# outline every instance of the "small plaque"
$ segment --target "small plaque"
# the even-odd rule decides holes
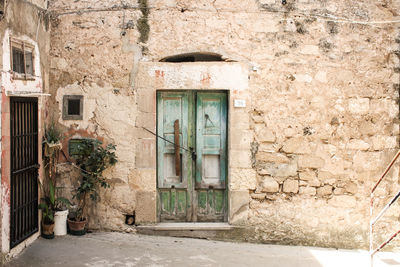
[[[242,99],[235,99],[234,102],[234,107],[241,108],[247,107],[246,106],[246,100]]]

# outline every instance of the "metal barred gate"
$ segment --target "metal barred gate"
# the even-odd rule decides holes
[[[10,100],[10,126],[11,160],[10,195],[11,209],[10,220],[10,247],[12,248],[33,234],[38,231],[38,167],[38,105],[37,98],[13,97]]]

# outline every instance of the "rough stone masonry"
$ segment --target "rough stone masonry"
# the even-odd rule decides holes
[[[229,223],[246,227],[249,233],[239,239],[262,242],[340,247],[365,247],[368,239],[370,189],[399,146],[399,122],[398,118],[400,37],[400,2],[387,0],[333,1],[287,0],[285,5],[279,0],[249,0],[239,1],[217,0],[149,0],[129,1],[106,0],[88,1],[53,0],[49,2],[52,17],[51,24],[50,74],[51,110],[66,133],[64,150],[70,137],[95,137],[117,145],[118,164],[107,172],[112,190],[101,191],[101,201],[91,211],[90,228],[126,231],[125,214],[136,214],[140,224],[157,222],[156,199],[156,139],[141,128],[156,129],[156,90],[165,89],[223,89],[229,91],[229,124],[228,128],[229,154],[228,186],[229,190]],[[61,115],[63,95],[84,95],[83,121],[63,120]],[[220,54],[225,62],[160,63],[164,57],[195,52]],[[400,188],[397,165],[378,192],[380,207]],[[399,225],[399,207],[398,203],[385,217],[376,230],[383,239],[390,229]],[[75,182],[76,170],[64,164],[59,166],[66,195]],[[234,108],[233,99],[246,99],[245,108]]]

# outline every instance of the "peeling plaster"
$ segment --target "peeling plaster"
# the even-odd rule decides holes
[[[131,87],[135,87],[135,79],[138,72],[139,65],[139,61],[143,58],[142,49],[142,48],[139,44],[135,43],[130,43],[130,40],[129,35],[126,35],[122,37],[122,51],[125,53],[133,52],[133,67],[130,74],[130,81]]]
[[[10,192],[9,187],[10,185],[3,182],[3,180],[2,179],[1,188],[1,208],[2,218],[1,225],[2,223],[1,236],[2,236],[1,241],[1,249],[3,253],[9,251],[10,249],[9,245],[10,241],[9,239],[10,231],[10,226],[9,228],[10,222]]]

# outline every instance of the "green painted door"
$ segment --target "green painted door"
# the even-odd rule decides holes
[[[202,221],[209,222],[226,220],[227,202],[226,178],[227,168],[227,140],[226,136],[227,122],[227,98],[226,93],[218,92],[199,92],[193,91],[175,92],[159,91],[157,95],[157,133],[159,137],[157,142],[158,156],[157,160],[158,206],[159,217],[160,221]]]
[[[192,217],[191,208],[192,196],[191,192],[192,182],[191,176],[192,170],[192,162],[191,155],[185,152],[181,147],[188,147],[192,130],[189,126],[189,121],[193,120],[191,112],[192,106],[191,95],[187,92],[158,92],[157,97],[157,134],[166,140],[157,138],[157,165],[158,163],[157,173],[159,213],[161,221],[173,220],[176,221],[187,221]],[[178,130],[180,148],[174,145],[175,139],[175,122],[179,121],[179,128]],[[179,166],[180,170],[177,174],[176,165],[176,148],[179,153]]]

